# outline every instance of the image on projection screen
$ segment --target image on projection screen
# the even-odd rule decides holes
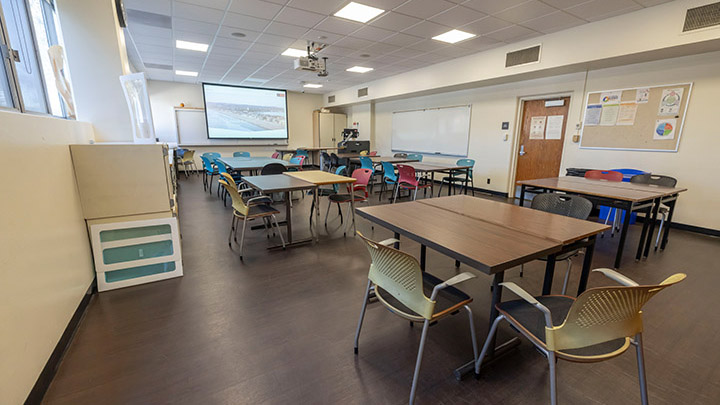
[[[208,139],[288,139],[287,120],[287,91],[222,85],[203,84]]]

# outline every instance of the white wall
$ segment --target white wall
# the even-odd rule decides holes
[[[678,153],[587,150],[572,142],[575,126],[580,121],[584,97],[585,73],[577,73],[506,84],[375,103],[374,126],[374,147],[384,155],[391,155],[392,111],[463,104],[472,104],[469,157],[476,160],[474,173],[476,187],[502,192],[510,192],[514,181],[515,126],[520,107],[520,98],[544,95],[567,94],[571,95],[561,173],[568,167],[610,168],[631,167],[679,178],[679,185],[690,189],[681,195],[674,220],[681,223],[720,230],[720,212],[715,208],[720,200],[720,184],[709,180],[709,173],[720,172],[720,160],[714,156],[720,148],[716,117],[717,98],[720,93],[720,52],[704,54],[592,71],[588,72],[587,91],[594,91],[627,87],[660,85],[685,82],[694,82],[692,94]],[[427,161],[454,161],[454,158],[428,157]],[[501,130],[502,121],[510,121],[510,131]],[[509,141],[504,141],[504,133],[509,133]]]
[[[55,118],[0,111],[0,147],[4,157],[0,161],[0,184],[4,185],[0,214],[0,360],[0,404],[19,404],[24,402],[86,291],[94,278],[91,251],[76,185],[68,144],[86,143],[93,138],[93,129],[89,123],[64,120]]]
[[[153,118],[157,137],[163,142],[177,142],[177,133],[175,119],[174,108],[183,102],[188,107],[204,108],[202,86],[198,84],[192,84],[150,80],[148,84]],[[313,146],[312,112],[322,107],[322,96],[317,94],[288,92],[288,104],[289,148],[296,148],[304,146]],[[189,146],[199,152],[216,151],[225,156],[232,155],[233,151],[244,150],[258,156],[270,156],[275,150],[276,146]]]

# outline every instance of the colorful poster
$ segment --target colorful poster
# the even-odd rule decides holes
[[[674,118],[670,119],[660,119],[656,120],[655,131],[654,129],[653,138],[655,140],[670,140],[674,139],[676,130],[677,120]]]
[[[613,126],[616,124],[619,113],[619,104],[612,105],[605,105],[602,107],[602,111],[599,125],[604,126]]]
[[[633,102],[624,102],[620,104],[616,125],[634,125],[638,107],[637,103]]]
[[[584,126],[595,126],[599,125],[602,109],[602,105],[598,104],[588,104],[586,108]]]
[[[564,115],[555,115],[553,116],[547,116],[547,124],[545,136],[545,139],[550,140],[558,140],[562,139],[562,132],[564,120]]]
[[[640,88],[636,90],[636,103],[640,104],[649,102],[649,97],[650,89],[648,88]]]
[[[621,100],[622,91],[614,91],[612,92],[607,92],[601,93],[601,98],[600,96],[601,104],[603,107],[607,105],[619,105]]]
[[[667,89],[663,90],[658,112],[658,115],[675,115],[679,114],[680,104],[681,104],[684,88],[675,88],[673,89]]]
[[[546,116],[536,116],[531,118],[529,139],[544,139],[545,128],[546,120]]]

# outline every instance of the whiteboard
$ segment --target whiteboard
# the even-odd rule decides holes
[[[391,150],[401,152],[412,152],[456,156],[467,156],[469,142],[471,106],[465,106],[444,107],[419,110],[393,112],[392,127]]]
[[[205,109],[187,108],[175,108],[175,115],[177,131],[177,141],[180,146],[200,146],[204,145],[221,146],[225,145],[229,146],[244,145],[248,146],[257,145],[287,145],[287,141],[283,140],[265,140],[259,139],[251,140],[229,139],[208,139],[205,113]]]

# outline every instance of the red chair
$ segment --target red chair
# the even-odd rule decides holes
[[[609,171],[599,170],[591,170],[586,172],[584,177],[588,179],[597,180],[603,180],[617,182],[622,182],[624,177],[622,173],[618,171],[614,171],[610,170]]]
[[[280,153],[278,152],[276,152],[271,155],[271,158],[275,159],[279,159],[280,157]]]
[[[373,170],[360,168],[355,170],[354,170],[351,177],[355,178],[356,182],[351,185],[347,184],[347,194],[333,194],[328,197],[329,199],[328,209],[326,213],[325,226],[327,226],[327,220],[331,203],[336,203],[339,211],[341,203],[349,203],[354,200],[354,202],[366,202],[369,206],[369,194],[367,190]],[[355,214],[353,210],[352,215],[352,225],[355,231]],[[362,194],[357,194],[358,190],[362,192]],[[347,210],[350,210],[350,204]],[[351,215],[348,212],[348,217]],[[346,230],[343,235],[346,235]]]
[[[371,151],[370,153],[369,151],[369,156],[377,156],[377,153],[379,152],[375,151]]]
[[[399,164],[397,165],[398,173],[398,186],[395,191],[395,194],[393,199],[393,203],[396,201],[400,187],[409,190],[414,190],[413,200],[416,200],[418,188],[426,189],[430,187],[430,184],[421,184],[419,179],[417,178],[415,170],[412,166],[408,165]]]

